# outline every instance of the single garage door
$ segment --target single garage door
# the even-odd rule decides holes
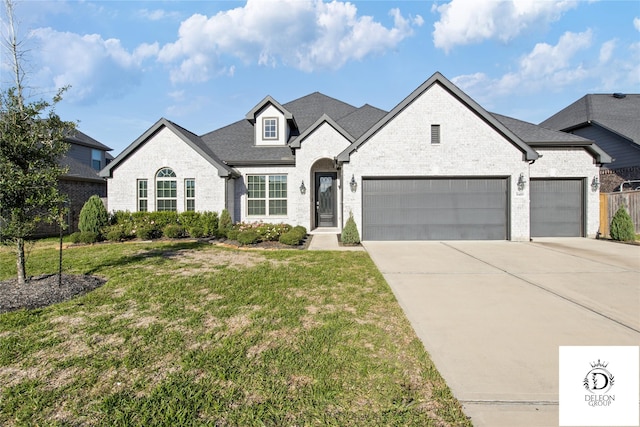
[[[507,190],[508,186],[506,178],[449,178],[445,179],[423,178],[396,178],[392,179],[372,178],[363,178],[363,240],[505,240],[508,236],[508,204]]]
[[[530,186],[530,206],[531,212],[530,217],[531,237],[582,237],[584,228],[584,185],[582,179],[531,179]]]

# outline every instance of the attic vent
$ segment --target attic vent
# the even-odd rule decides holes
[[[614,92],[613,97],[617,99],[622,99],[626,98],[626,94],[622,93],[615,93]]]

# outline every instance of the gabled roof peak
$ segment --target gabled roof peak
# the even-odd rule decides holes
[[[338,155],[337,160],[343,162],[348,162],[352,153],[384,127],[423,94],[435,85],[439,85],[478,116],[515,145],[523,154],[524,159],[528,161],[535,160],[539,157],[537,153],[508,128],[501,123],[470,97],[451,82],[439,72],[436,72],[417,88],[367,131],[363,134],[346,149]]]
[[[232,176],[238,176],[237,172],[222,162],[206,145],[199,136],[174,123],[163,117],[162,117],[144,133],[132,143],[100,172],[100,176],[105,177],[111,177],[114,169],[123,161],[136,151],[142,145],[164,128],[168,129],[176,135],[217,169],[219,176],[223,177]]]
[[[261,101],[251,110],[245,116],[248,121],[255,124],[256,115],[269,104],[274,106],[277,109],[282,112],[286,120],[293,120],[293,116],[291,112],[290,112],[271,96],[268,95]]]

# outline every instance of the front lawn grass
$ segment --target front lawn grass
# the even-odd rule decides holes
[[[232,250],[196,242],[162,242],[93,245],[64,249],[65,273],[98,275],[109,279],[103,287],[70,301],[41,309],[0,314],[0,425],[211,426],[419,426],[470,425],[412,329],[383,278],[365,252],[253,251]],[[56,245],[41,244],[29,251],[28,274],[55,273],[57,264]],[[0,248],[0,281],[14,276],[15,260],[9,248]]]

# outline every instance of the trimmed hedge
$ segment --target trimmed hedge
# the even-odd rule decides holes
[[[100,239],[100,234],[95,232],[87,231],[81,232],[75,232],[70,235],[70,241],[73,243],[79,243],[92,244],[98,242]]]
[[[104,230],[107,232],[116,227],[121,230],[125,238],[137,237],[146,240],[160,238],[164,236],[172,238],[189,236],[194,238],[213,237],[218,236],[218,214],[214,212],[183,212],[179,214],[175,212],[138,212],[118,211],[112,213],[109,222],[112,226]],[[181,232],[173,226],[181,227]]]
[[[279,239],[280,243],[292,246],[296,246],[301,244],[301,242],[305,239],[307,232],[306,228],[302,226],[297,226],[287,232],[282,234]]]
[[[162,231],[164,236],[168,238],[180,238],[185,237],[185,230],[183,226],[176,224],[169,224],[164,227]]]
[[[246,245],[258,243],[261,240],[259,235],[258,234],[255,230],[243,230],[245,231],[240,231],[237,236],[237,241],[242,245]]]

